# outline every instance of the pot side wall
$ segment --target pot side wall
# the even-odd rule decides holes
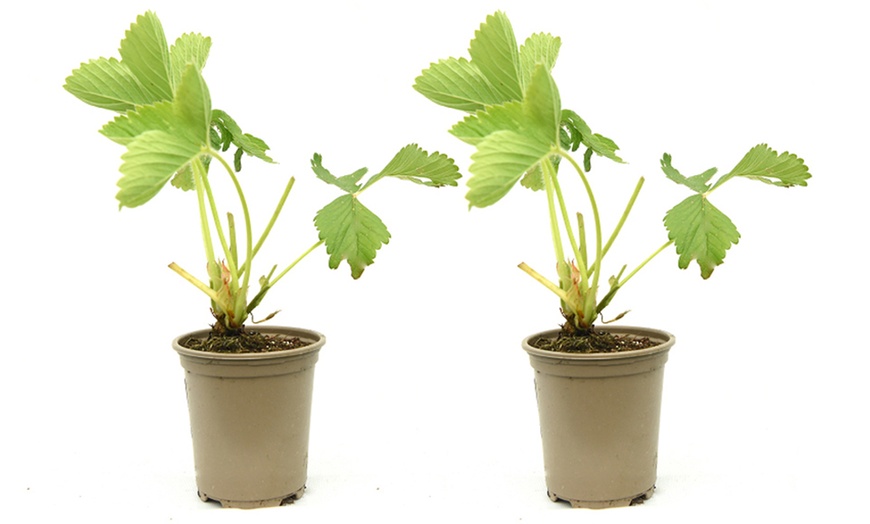
[[[659,425],[664,369],[674,338],[666,333],[653,331],[643,334],[660,342],[657,347],[644,350],[602,355],[569,355],[538,350],[528,345],[527,341],[546,334],[535,335],[523,342],[535,371],[535,384],[540,420],[547,488],[551,498],[565,500],[578,507],[600,507],[623,506],[651,496],[656,479]]]

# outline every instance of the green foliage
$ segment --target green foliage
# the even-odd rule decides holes
[[[324,241],[329,255],[329,268],[336,269],[342,260],[346,260],[351,269],[353,279],[360,278],[366,266],[373,263],[376,252],[384,244],[389,243],[390,235],[382,221],[351,194],[346,194],[339,197],[316,213],[315,224],[320,233],[320,239]]]
[[[460,140],[474,146],[466,197],[472,207],[485,207],[500,201],[519,181],[522,186],[546,194],[558,281],[557,285],[524,263],[519,267],[559,296],[567,334],[589,329],[618,292],[647,263],[670,246],[675,246],[679,267],[685,269],[695,260],[704,279],[724,260],[725,252],[741,238],[732,221],[708,200],[710,193],[732,178],[744,178],[784,187],[805,185],[810,175],[802,160],[788,153],[778,154],[763,143],[751,149],[732,171],[713,182],[716,168],[686,178],[672,164],[672,157],[665,153],[660,164],[667,178],[692,190],[693,194],[667,212],[664,221],[669,240],[626,274],[627,265],[608,279],[609,291],[598,301],[603,259],[618,236],[644,183],[641,177],[609,238],[603,236],[600,210],[588,176],[594,154],[622,164],[615,141],[594,132],[576,112],[564,108],[552,72],[561,47],[561,39],[542,33],[532,34],[518,50],[511,23],[503,12],[491,14],[475,33],[469,48],[470,59],[450,58],[431,64],[416,80],[414,88],[435,103],[469,113],[449,131]],[[588,231],[583,215],[576,213],[576,228],[562,192],[558,168],[566,161],[575,169],[585,189],[591,221]],[[581,166],[571,153],[585,147]],[[587,233],[594,233],[594,242],[587,241]]]
[[[351,269],[353,279],[359,278],[367,266],[373,263],[376,253],[382,245],[389,242],[390,234],[381,219],[359,201],[359,195],[378,181],[388,177],[433,187],[456,186],[460,175],[457,167],[451,159],[439,153],[429,154],[413,143],[401,149],[382,170],[364,184],[360,181],[368,172],[367,168],[361,168],[350,174],[339,177],[334,176],[322,164],[322,155],[314,154],[311,163],[312,169],[318,178],[346,192],[316,213],[315,225],[330,257],[329,268],[336,269],[342,260],[346,260]]]
[[[759,144],[751,149],[733,169],[714,183],[709,182],[718,170],[713,168],[692,177],[684,177],[671,164],[671,155],[665,153],[661,162],[662,170],[668,178],[696,192],[666,213],[664,223],[679,255],[679,268],[686,269],[692,260],[696,261],[704,279],[709,278],[716,266],[723,263],[726,251],[739,240],[740,236],[735,226],[727,216],[708,201],[708,194],[732,178],[739,177],[782,187],[805,186],[810,175],[802,159],[788,153],[779,154],[764,144]]]
[[[702,277],[706,279],[711,275],[715,266],[721,264],[724,260],[726,250],[738,242],[740,236],[735,226],[727,216],[710,203],[703,194],[695,194],[686,199],[667,212],[664,222],[669,233],[669,237],[675,244],[677,253],[680,255],[678,264],[681,269],[686,269],[693,259],[697,262],[701,270]]]
[[[358,201],[358,195],[378,179],[390,177],[435,187],[455,184],[460,175],[452,160],[440,154],[429,155],[414,144],[404,147],[383,171],[362,186],[359,182],[367,172],[364,168],[350,175],[336,178],[323,168],[319,154],[311,161],[315,175],[347,192],[319,211],[314,221],[321,239],[278,274],[276,266],[258,280],[261,289],[248,301],[253,259],[267,238],[295,183],[291,177],[260,237],[253,236],[247,200],[238,176],[244,154],[274,164],[264,140],[243,131],[237,122],[224,111],[212,107],[211,97],[202,72],[210,51],[211,39],[195,33],[184,34],[169,47],[159,20],[153,12],[145,12],[130,27],[120,45],[120,58],[101,58],[83,63],[66,80],[64,88],[83,102],[118,114],[99,131],[106,137],[124,147],[117,197],[121,207],[136,207],[151,201],[169,181],[176,188],[195,192],[206,259],[208,285],[173,263],[169,267],[209,296],[217,333],[237,333],[273,286],[302,259],[325,243],[331,267],[336,268],[342,260],[347,260],[355,279],[374,261],[376,251],[389,240],[389,233],[381,220]],[[233,214],[220,215],[211,186],[213,177],[207,172],[213,164],[223,168],[236,192],[243,217],[239,243]],[[234,147],[232,165],[221,155]]]

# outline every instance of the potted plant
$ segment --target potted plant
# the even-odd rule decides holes
[[[359,196],[380,180],[392,177],[434,187],[455,186],[460,175],[452,160],[442,154],[429,154],[413,144],[403,147],[380,172],[366,178],[366,168],[344,176],[335,176],[323,166],[321,155],[315,154],[310,165],[317,178],[340,189],[343,193],[316,213],[314,223],[320,238],[283,269],[275,265],[255,281],[260,288],[253,293],[254,261],[284,207],[295,181],[291,176],[261,234],[254,234],[250,211],[239,175],[245,154],[272,164],[265,141],[243,131],[233,118],[213,106],[202,72],[212,41],[199,34],[185,33],[169,47],[159,19],[153,12],[145,12],[130,27],[120,44],[120,60],[101,58],[83,63],[66,80],[65,89],[86,103],[118,113],[100,132],[124,147],[117,198],[121,208],[143,206],[168,184],[191,193],[198,210],[207,277],[202,280],[173,262],[169,267],[208,296],[214,320],[212,327],[179,336],[172,342],[185,370],[199,497],[218,501],[224,506],[255,507],[280,505],[301,496],[306,482],[309,423],[314,364],[326,339],[313,330],[280,327],[248,327],[274,317],[274,312],[254,323],[253,312],[267,293],[306,256],[324,245],[333,270],[346,260],[354,279],[359,278],[391,235],[379,217],[360,202]],[[225,177],[237,198],[234,207],[242,212],[239,225],[233,213],[219,213],[212,168]],[[235,147],[231,161],[223,155]]]
[[[661,330],[597,325],[612,298],[653,258],[675,247],[680,269],[695,261],[706,280],[740,236],[733,222],[709,200],[712,193],[736,177],[784,187],[805,186],[810,175],[803,161],[793,154],[776,152],[764,144],[752,147],[730,172],[714,179],[717,169],[686,177],[673,166],[670,154],[663,155],[660,165],[666,177],[688,189],[692,194],[665,213],[664,221],[669,238],[631,266],[624,265],[614,273],[605,273],[603,262],[630,213],[645,180],[641,177],[608,237],[602,229],[601,215],[589,175],[592,157],[597,155],[622,164],[615,141],[594,132],[578,114],[563,107],[552,72],[562,40],[545,33],[534,34],[519,47],[507,15],[497,11],[480,26],[469,46],[470,58],[450,58],[433,63],[416,79],[414,88],[435,103],[469,113],[449,131],[474,148],[466,197],[471,207],[485,207],[496,203],[518,184],[545,195],[555,258],[556,280],[551,280],[522,262],[519,267],[560,298],[562,328],[534,334],[521,341],[534,367],[548,494],[552,500],[566,500],[576,507],[605,507],[631,505],[651,497],[655,483],[663,368],[675,337]],[[587,212],[570,214],[562,188],[560,167],[569,167],[580,178],[587,202]],[[574,158],[582,145],[582,158]]]

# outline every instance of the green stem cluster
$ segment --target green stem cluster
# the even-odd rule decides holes
[[[253,260],[266,240],[283,208],[296,180],[291,176],[266,227],[254,245],[253,238],[253,229],[246,197],[234,169],[218,152],[211,148],[204,148],[201,154],[190,163],[197,197],[201,231],[207,263],[210,283],[207,285],[173,262],[168,266],[174,271],[209,296],[212,302],[212,310],[222,332],[239,332],[252,310],[259,304],[266,292],[304,258],[322,244],[322,240],[315,243],[274,277],[276,267],[260,281],[261,290],[251,301],[247,300]],[[222,222],[203,157],[211,157],[223,166],[234,186],[242,213],[244,224],[245,245],[244,261],[240,266],[235,221],[233,213],[227,213],[226,227]],[[217,257],[213,240],[213,230],[217,236],[222,258]]]
[[[577,161],[564,149],[557,147],[542,161],[542,171],[547,198],[550,226],[559,273],[559,285],[554,284],[523,262],[520,268],[561,298],[564,315],[576,330],[589,330],[600,312],[612,299],[618,290],[640,270],[674,242],[669,241],[657,249],[624,277],[625,267],[617,276],[610,280],[610,290],[599,302],[598,295],[603,260],[620,233],[636,201],[644,182],[643,178],[639,179],[614,229],[605,243],[603,239],[601,219],[596,199],[587,175]],[[579,230],[575,233],[573,222],[567,208],[558,177],[558,171],[553,161],[554,156],[560,157],[568,162],[578,174],[585,189],[591,211],[594,231],[594,260],[589,263],[586,225],[583,216],[578,213],[575,218]],[[563,239],[566,235],[569,241],[573,261],[566,257]]]

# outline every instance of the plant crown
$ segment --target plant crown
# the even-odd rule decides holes
[[[151,200],[168,183],[177,188],[195,192],[207,265],[208,285],[174,263],[170,267],[210,297],[212,312],[217,320],[213,331],[232,334],[239,331],[269,290],[302,259],[323,244],[329,256],[329,267],[334,269],[346,260],[354,279],[359,278],[383,244],[389,243],[390,235],[382,220],[359,201],[359,195],[381,179],[394,178],[434,187],[455,186],[460,175],[453,161],[445,155],[426,152],[413,143],[401,149],[383,170],[364,181],[365,168],[337,178],[323,166],[320,154],[315,154],[310,164],[317,178],[342,190],[343,194],[317,212],[314,221],[320,239],[280,272],[277,265],[259,279],[259,291],[248,299],[253,260],[264,243],[283,208],[296,179],[290,178],[267,225],[259,236],[254,237],[247,201],[238,176],[244,154],[274,164],[263,139],[241,131],[239,124],[225,112],[214,108],[202,73],[211,45],[211,38],[192,33],[182,35],[169,47],[158,17],[151,11],[138,16],[120,43],[120,58],[100,58],[83,63],[67,78],[63,88],[87,104],[120,113],[99,132],[127,149],[122,155],[117,197],[120,207],[137,207]],[[209,167],[216,161],[227,175],[235,191],[243,217],[243,244],[238,244],[235,220],[231,212],[222,220],[212,188]],[[232,164],[223,156],[233,146]]]
[[[622,164],[615,141],[594,132],[578,114],[563,107],[552,73],[562,40],[547,33],[532,34],[519,48],[507,15],[497,12],[489,16],[475,33],[468,50],[470,58],[447,58],[431,64],[416,80],[413,88],[437,104],[469,113],[449,131],[456,137],[474,147],[466,197],[471,207],[486,207],[499,201],[517,184],[546,195],[551,234],[555,250],[558,285],[523,263],[519,267],[560,297],[565,333],[587,333],[618,291],[653,258],[673,244],[679,257],[678,266],[684,270],[694,260],[706,280],[740,236],[733,222],[709,201],[709,195],[729,180],[740,177],[783,187],[805,186],[811,175],[801,158],[787,152],[780,154],[763,143],[753,147],[731,171],[714,181],[715,167],[698,175],[686,177],[673,167],[670,154],[664,154],[660,165],[667,178],[688,188],[694,193],[668,211],[663,219],[669,239],[627,274],[625,266],[607,280],[610,289],[599,299],[603,260],[619,234],[645,181],[640,178],[611,235],[604,239],[597,202],[587,175],[593,154]],[[580,177],[588,199],[594,243],[588,244],[586,217],[579,213],[572,217],[568,211],[557,173],[562,160],[570,164]],[[582,145],[585,149],[581,164],[573,155]]]

